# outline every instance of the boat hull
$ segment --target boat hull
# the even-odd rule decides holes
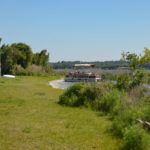
[[[63,80],[66,82],[97,82],[101,80],[100,78],[78,78],[68,77]]]

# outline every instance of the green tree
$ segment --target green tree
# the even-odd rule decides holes
[[[21,65],[23,68],[27,68],[31,63],[32,62],[32,58],[33,54],[31,49],[30,46],[26,45],[28,44],[22,43],[15,43],[11,45],[12,50],[13,49],[15,57],[17,62],[16,63]]]
[[[128,62],[129,67],[133,70],[137,69],[140,63],[140,58],[137,54],[133,53],[128,53],[130,52],[124,53],[123,51],[122,55],[122,59]]]
[[[133,70],[139,69],[143,64],[148,63],[150,62],[150,49],[146,48],[145,47],[143,53],[145,54],[141,55],[138,55],[134,53],[132,53],[126,52],[128,53],[123,52],[122,55],[122,60],[126,61],[127,62],[128,62],[129,67]]]
[[[130,76],[128,79],[128,80],[127,84],[126,82],[124,82],[124,80],[124,78],[125,76],[119,78],[117,79],[119,79],[117,83],[118,84],[116,85],[120,87],[120,85],[118,85],[120,82],[121,84],[124,89],[130,89],[136,87],[134,86],[138,86],[143,83],[146,82],[147,72],[142,67],[142,65],[149,62],[150,60],[150,50],[147,48],[144,49],[144,54],[142,55],[138,55],[134,53],[128,53],[130,52],[124,53],[123,51],[122,56],[122,57],[124,61],[128,62],[128,64],[130,68],[131,71]],[[127,81],[126,79],[125,81],[126,81]],[[121,82],[119,81],[123,81]]]
[[[140,59],[140,64],[142,64],[149,63],[150,61],[150,49],[146,48],[144,48],[144,54]]]
[[[47,50],[42,50],[39,55],[40,55],[40,65],[44,67],[47,67],[49,59],[49,52],[48,54]]]
[[[0,77],[1,75],[1,46],[0,48]],[[0,38],[0,43],[1,45],[2,38]]]
[[[33,57],[33,64],[39,65],[43,67],[47,67],[48,66],[49,58],[49,52],[48,54],[47,50],[43,50],[39,53],[35,53]]]
[[[30,66],[30,65],[34,64],[41,67],[44,71],[48,71],[48,70],[49,52],[48,54],[47,50],[43,50],[39,53],[33,53],[32,50],[29,45],[28,45],[24,43],[14,43],[10,45],[7,45],[3,44],[0,48],[2,69],[2,73],[5,74],[15,74],[17,70],[17,68],[22,68],[20,69],[25,70],[29,68]],[[1,43],[1,39],[0,37],[0,41]]]
[[[14,66],[13,59],[14,59],[13,56],[13,52],[10,46],[8,45],[2,45],[1,50],[1,62],[2,74],[12,73],[13,67]]]

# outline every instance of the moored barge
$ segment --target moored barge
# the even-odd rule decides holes
[[[98,74],[90,72],[80,71],[75,70],[77,71],[67,73],[64,80],[66,82],[97,82],[101,80],[101,78]],[[77,68],[81,68],[94,67],[94,65],[92,64],[75,64],[74,67]]]

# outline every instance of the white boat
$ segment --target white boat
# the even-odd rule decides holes
[[[3,77],[8,78],[15,78],[15,76],[14,75],[10,75],[6,74],[7,75],[3,75]]]
[[[101,80],[101,77],[97,74],[90,72],[85,72],[77,71],[73,71],[75,72],[70,72],[66,74],[64,81],[67,82],[96,82]],[[92,64],[75,64],[74,66],[80,68],[78,67],[82,68],[93,67],[95,66]]]

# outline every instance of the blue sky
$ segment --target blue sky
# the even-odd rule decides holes
[[[50,61],[74,60],[93,61],[116,60],[120,59],[122,50],[132,52],[141,53],[144,47],[150,48],[150,0],[0,0],[0,37],[2,37],[4,43],[24,42],[30,45],[35,53],[36,52],[46,48],[50,53]]]

